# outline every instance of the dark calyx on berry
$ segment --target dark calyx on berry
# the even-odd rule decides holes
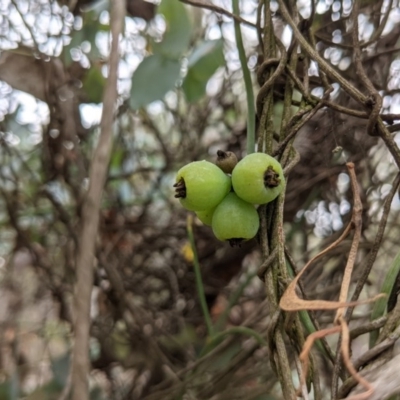
[[[231,247],[241,247],[241,245],[244,240],[243,238],[231,238],[233,239],[229,239],[228,241]]]
[[[276,173],[274,169],[273,169],[270,165],[265,172],[264,175],[264,183],[265,187],[269,188],[273,188],[279,186],[281,180],[278,173]]]
[[[218,150],[217,153],[218,158],[220,159],[224,159],[228,156],[227,152],[220,150]]]
[[[186,196],[186,189],[185,182],[183,178],[182,178],[172,186],[175,187],[175,198],[185,198]]]

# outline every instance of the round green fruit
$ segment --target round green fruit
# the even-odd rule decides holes
[[[241,198],[249,203],[258,204],[265,204],[274,200],[282,191],[285,185],[285,180],[282,168],[279,162],[269,155],[262,153],[253,153],[245,157],[237,164],[232,173],[232,183],[235,193]]]
[[[180,199],[182,206],[191,211],[201,211],[213,209],[219,204],[231,189],[231,179],[219,168],[214,164],[207,161],[195,161],[186,165],[179,170],[176,177],[175,190],[175,197]]]
[[[195,213],[198,218],[204,225],[211,226],[212,224],[212,219],[215,208],[212,209],[203,211],[199,211],[195,212]]]
[[[235,193],[231,192],[224,199],[216,208],[213,214],[212,221],[212,228],[215,236],[221,241],[228,240],[232,246],[240,245],[242,241],[248,240],[256,236],[259,228],[259,219],[258,214],[253,205],[239,198]]]

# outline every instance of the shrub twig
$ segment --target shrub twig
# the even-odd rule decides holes
[[[89,345],[90,315],[90,305],[93,282],[93,271],[95,247],[99,222],[99,215],[103,189],[106,178],[112,147],[112,135],[114,116],[114,109],[117,97],[117,78],[119,59],[119,36],[122,31],[125,12],[125,0],[117,0],[112,3],[111,12],[111,29],[112,39],[109,66],[109,74],[106,84],[103,99],[103,110],[100,127],[101,129],[99,141],[94,153],[89,174],[89,187],[83,202],[82,210],[81,229],[79,237],[79,245],[76,264],[76,273],[74,329],[75,340],[72,358],[72,400],[89,400],[88,378],[89,374]]]

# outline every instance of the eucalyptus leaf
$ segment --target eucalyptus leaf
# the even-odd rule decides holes
[[[176,60],[181,57],[183,53],[187,50],[191,40],[192,26],[188,13],[184,5],[180,2],[176,0],[163,0],[158,8],[158,12],[164,16],[166,28],[163,39],[160,43],[153,43],[153,50],[155,54],[162,54]]]
[[[188,71],[183,83],[182,88],[188,101],[191,102],[195,102],[204,96],[207,83],[209,80],[219,67],[223,66],[225,62],[223,51],[223,41],[219,39],[217,40],[205,41],[200,43],[189,57],[188,60]]]
[[[154,101],[162,99],[166,93],[174,88],[180,74],[181,66],[179,60],[170,59],[160,54],[154,54],[144,59],[135,71],[132,78],[130,105],[133,109],[138,109]]]

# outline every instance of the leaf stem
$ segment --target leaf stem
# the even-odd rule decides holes
[[[235,32],[235,37],[239,55],[240,62],[243,74],[246,92],[248,113],[247,116],[247,139],[246,146],[247,154],[252,154],[255,150],[255,109],[253,87],[250,72],[247,64],[247,60],[244,48],[241,31],[240,24],[235,18],[234,24]],[[232,0],[232,4],[233,14],[240,17],[239,4],[239,0]]]
[[[188,237],[193,254],[193,265],[194,267],[197,291],[199,298],[207,329],[209,336],[213,336],[214,330],[211,319],[206,300],[205,295],[204,287],[201,275],[200,267],[198,259],[197,251],[194,238],[192,226],[193,222],[193,216],[189,215],[187,218],[187,229]]]

